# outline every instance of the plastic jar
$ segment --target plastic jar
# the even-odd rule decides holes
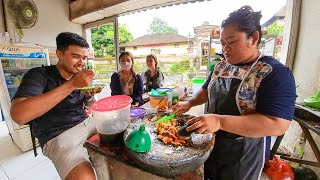
[[[158,88],[156,89],[158,92],[162,92],[166,91],[168,96],[168,107],[171,107],[172,105],[173,99],[172,101],[173,97],[173,90],[169,88]]]
[[[197,93],[202,87],[205,82],[206,81],[202,78],[196,78],[192,80],[192,91],[193,95]]]
[[[132,100],[131,97],[124,95],[120,95],[116,96],[113,96],[101,99],[93,104],[91,109],[93,118],[95,122],[98,133],[100,137],[100,142],[107,145],[112,144],[117,144],[123,142],[123,134],[130,122],[130,109]]]
[[[163,106],[168,106],[168,95],[166,94],[152,95],[152,93],[150,92],[148,93],[150,100],[150,106],[154,108],[158,106],[160,107]]]

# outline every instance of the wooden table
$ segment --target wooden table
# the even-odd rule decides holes
[[[123,179],[137,180],[146,179],[158,180],[169,179],[167,178],[158,176],[145,171],[137,166],[130,158],[126,152],[124,145],[112,146],[106,146],[100,144],[100,140],[98,134],[97,134],[85,141],[84,147],[87,148],[89,154],[93,165],[96,171],[97,176],[99,180],[105,180],[114,179],[112,180]],[[183,174],[173,179],[182,179],[180,180],[189,179],[197,180],[203,179],[203,165],[197,169],[197,170]],[[204,106],[198,106],[193,108],[188,112],[192,115],[198,115],[203,114],[203,110]],[[146,103],[143,107],[148,107],[150,103]]]
[[[318,135],[320,135],[320,109],[315,109],[307,107],[301,104],[296,104],[295,110],[294,117],[293,119],[298,122],[302,130],[314,153],[317,160],[317,162],[315,161],[309,161],[300,159],[292,158],[291,159],[290,154],[288,154],[278,153],[277,150],[280,144],[283,137],[284,136],[279,136],[276,141],[274,146],[271,152],[271,158],[272,158],[274,154],[279,154],[282,159],[288,160],[290,161],[317,167],[320,167],[320,152],[318,147],[310,133],[309,129]]]

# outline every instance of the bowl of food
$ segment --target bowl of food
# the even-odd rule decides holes
[[[100,93],[105,86],[106,86],[106,84],[101,82],[95,81],[93,81],[89,86],[81,88],[78,88],[79,91],[85,94],[86,94],[94,92],[95,93]]]

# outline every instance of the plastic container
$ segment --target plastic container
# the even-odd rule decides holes
[[[151,95],[153,94],[150,92],[148,93],[150,100],[150,105],[153,109],[154,108],[158,106],[168,106],[168,95],[166,94],[163,95],[161,94],[158,96]]]
[[[187,85],[185,84],[181,84],[183,83],[179,84],[167,85],[166,88],[174,89],[173,90],[173,91],[175,95],[178,94],[179,99],[180,99],[184,98],[185,94],[185,90]]]
[[[5,75],[5,80],[7,85],[12,85],[13,84],[13,80],[11,75],[12,74],[8,73],[3,74]]]
[[[101,99],[93,104],[91,110],[93,117],[95,121],[97,130],[100,137],[100,142],[106,145],[119,144],[123,143],[123,134],[126,129],[131,122],[130,117],[130,109],[132,100],[131,97],[124,95],[119,95],[117,96],[113,96]]]
[[[151,108],[146,107],[145,110],[146,110],[146,114],[150,114],[157,113],[157,108],[153,108],[149,107]]]
[[[173,99],[172,101],[173,97],[173,90],[170,88],[158,88],[155,90],[159,91],[163,91],[167,92],[168,98],[168,107],[171,107],[172,105]]]
[[[192,80],[192,93],[195,94],[200,90],[205,82],[205,80],[201,78],[196,78]]]
[[[317,91],[316,95],[315,96],[311,96],[304,99],[304,104],[310,107],[311,107],[315,108],[320,109],[320,87]]]
[[[173,90],[173,93],[175,93],[179,95],[179,90],[180,90],[178,86],[176,85],[168,85],[165,87]]]
[[[134,107],[130,109],[130,114],[131,120],[134,120],[145,115],[143,114],[146,114],[146,110],[144,108],[138,107]]]

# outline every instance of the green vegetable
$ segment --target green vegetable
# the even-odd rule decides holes
[[[89,93],[94,91],[98,93],[101,92],[102,88],[103,90],[103,86],[101,85],[91,85],[83,88],[79,88],[79,89],[81,92],[87,94],[85,93]]]

